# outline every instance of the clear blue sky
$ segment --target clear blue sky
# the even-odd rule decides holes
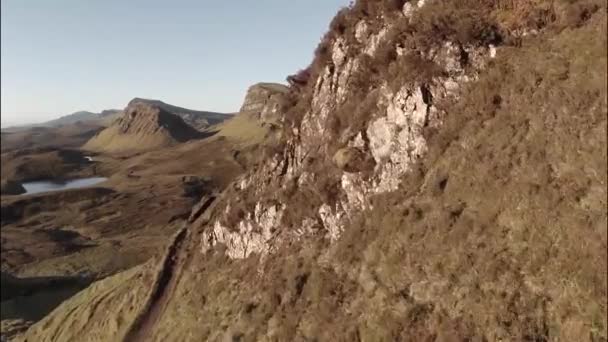
[[[238,109],[248,86],[257,82],[283,82],[286,76],[305,66],[311,61],[314,49],[339,8],[348,4],[349,0],[245,0],[239,1],[205,0],[1,0],[1,104],[2,126],[43,121],[80,110],[98,111],[111,108],[123,108],[132,97],[139,97],[159,99],[172,104],[194,109],[230,112]]]

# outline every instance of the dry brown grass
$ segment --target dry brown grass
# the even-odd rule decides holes
[[[194,337],[201,340],[434,341],[607,341],[606,319],[608,290],[606,185],[608,172],[606,150],[607,74],[606,7],[595,0],[559,2],[572,10],[565,18],[582,18],[564,26],[559,15],[552,15],[559,3],[546,1],[439,1],[427,22],[420,18],[421,32],[405,24],[393,37],[406,40],[419,33],[421,41],[433,39],[432,34],[470,44],[487,43],[495,27],[502,36],[506,30],[524,27],[545,29],[539,34],[518,41],[505,39],[499,53],[475,82],[468,84],[458,102],[436,103],[448,112],[443,127],[425,133],[430,151],[403,180],[399,190],[373,198],[373,210],[352,214],[341,239],[331,246],[325,240],[312,237],[284,245],[261,264],[255,255],[245,260],[228,260],[219,247],[202,256],[199,232],[192,232],[192,258],[186,262],[173,297],[156,327],[156,340],[183,340]],[[321,203],[336,203],[338,175],[321,154],[312,154],[304,169],[319,177],[300,189],[294,181],[282,189],[264,186],[262,193],[230,191],[224,196],[241,201],[234,213],[237,219],[249,213],[253,203],[294,202],[279,229],[297,228],[303,217],[312,215]],[[373,87],[377,76],[406,82],[405,75],[389,75],[386,69],[379,69],[372,75],[361,74],[351,96],[367,103],[360,106],[346,106],[333,112],[335,138],[328,150],[340,148],[338,137],[356,133],[374,111],[373,98],[357,97]],[[296,125],[310,106],[312,85],[294,93],[287,124]],[[81,321],[66,310],[53,317],[46,333],[61,331],[60,321]],[[410,68],[427,65],[415,81],[423,80],[436,72],[426,61],[409,57]],[[65,308],[86,307],[91,303],[80,298]],[[314,63],[319,67],[328,61],[322,50]],[[602,9],[589,16],[586,3]],[[368,61],[364,71],[376,67]],[[107,316],[90,319],[107,322]],[[319,69],[312,68],[312,81]]]

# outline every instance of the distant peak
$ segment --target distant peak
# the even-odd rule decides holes
[[[129,105],[136,103],[141,103],[152,104],[162,105],[167,104],[159,100],[152,99],[148,99],[136,97],[132,99],[128,104]]]
[[[95,113],[89,111],[81,110],[82,111],[77,111],[73,113],[69,114],[70,115],[95,115]]]

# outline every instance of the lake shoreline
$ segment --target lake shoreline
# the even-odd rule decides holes
[[[59,191],[81,188],[96,185],[107,180],[109,178],[96,176],[97,177],[91,177],[71,179],[63,180],[65,179],[38,180],[40,181],[23,182],[22,184],[26,191],[26,192],[20,195],[30,195],[44,192]]]

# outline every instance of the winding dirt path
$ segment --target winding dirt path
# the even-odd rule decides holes
[[[211,209],[215,202],[216,196],[209,196],[201,199],[201,207],[195,207],[188,221],[175,236],[172,243],[168,247],[163,260],[162,265],[156,276],[152,291],[144,308],[135,320],[124,338],[123,342],[147,342],[151,340],[154,327],[161,317],[165,310],[169,301],[173,294],[182,274],[183,270],[187,268],[193,252],[197,250],[195,245],[196,243],[192,241],[184,246],[190,233],[188,228],[192,222]]]
[[[185,226],[177,233],[164,258],[162,266],[159,272],[153,289],[146,305],[144,309],[137,319],[136,319],[123,340],[125,342],[148,341],[154,326],[164,311],[167,303],[179,279],[176,275],[179,271],[179,265],[183,265],[182,260],[186,257],[182,251],[182,246],[188,235],[188,230]]]

